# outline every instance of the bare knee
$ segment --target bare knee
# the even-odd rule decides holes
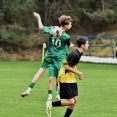
[[[74,99],[74,104],[76,104],[77,100],[78,99]]]
[[[77,102],[73,99],[70,99],[69,101],[69,105],[73,105]]]
[[[75,98],[69,100],[70,105],[75,105],[77,101],[77,100],[76,96]]]
[[[53,77],[49,78],[48,82],[51,83],[53,82]]]

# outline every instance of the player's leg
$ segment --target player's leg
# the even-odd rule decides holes
[[[31,83],[30,83],[28,88],[25,92],[21,93],[21,96],[24,97],[28,95],[29,95],[31,90],[38,81],[38,80],[43,73],[44,73],[48,66],[49,66],[49,65],[51,61],[52,63],[51,58],[48,57],[48,54],[45,54],[43,62],[40,69],[39,70],[35,75],[33,78]]]
[[[48,96],[47,100],[52,100],[52,85],[54,78],[54,76],[50,76],[48,79]]]
[[[54,64],[50,64],[49,66],[48,75],[49,79],[48,77],[48,96],[47,100],[52,100],[52,95],[53,89],[52,91],[53,87],[52,89],[53,83],[53,81],[56,76],[56,70]]]
[[[53,80],[54,80],[54,77],[53,76],[49,77],[49,79],[48,79],[48,98],[47,99],[49,101],[52,100],[52,92],[53,92],[53,88],[52,88]],[[60,100],[60,89],[57,84],[57,95],[56,95],[56,98],[57,100]],[[57,83],[58,84],[58,83]]]
[[[41,75],[45,72],[46,68],[40,68],[38,72],[36,73],[28,87],[28,88],[25,92],[21,93],[21,96],[24,97],[30,94],[31,91],[34,86],[38,81]]]
[[[54,65],[52,64],[50,65],[49,66],[49,70],[48,77],[49,75],[48,86],[48,96],[47,100],[52,100],[52,93],[53,89],[52,91],[53,88],[52,87],[54,78],[56,78],[56,82],[58,87],[57,88],[57,94],[56,99],[59,100],[60,100],[60,95],[59,97],[60,89],[58,83],[58,79],[57,81],[58,75],[58,71]]]
[[[77,101],[77,97],[75,95],[74,100],[74,104],[73,104],[69,106],[68,107],[66,110],[64,117],[69,117],[71,114],[72,113]]]
[[[69,117],[71,114],[73,110],[77,100],[77,97],[76,97],[78,94],[77,85],[78,84],[74,83],[73,84],[71,87],[72,82],[71,84],[69,83],[60,83],[60,97],[68,100],[62,100],[53,102],[51,101],[47,101],[46,104],[46,109],[47,115],[51,114],[52,110],[52,107],[67,106],[68,106],[68,107],[65,113],[64,117]]]
[[[67,110],[66,111],[64,117],[69,117],[73,111],[74,108],[75,106],[77,101],[77,96],[78,96],[78,87],[76,83],[73,83],[73,84],[72,83],[70,84],[71,90],[72,90],[73,94],[74,97],[73,98],[75,99],[73,100],[74,102],[73,102],[74,103],[68,106]],[[70,94],[70,93],[69,94]],[[69,95],[70,96],[70,95]],[[72,102],[71,103],[72,103]]]
[[[54,102],[53,102],[49,104],[50,110],[52,113],[52,107],[57,107],[64,106],[68,106],[68,108],[67,108],[65,113],[64,116],[65,117],[69,117],[73,111],[73,110],[75,106],[76,102],[74,98],[73,98],[66,100],[62,100]]]
[[[66,111],[64,117],[69,117],[71,114],[76,103],[77,102],[73,99],[75,98],[72,98],[67,100],[54,101],[56,102],[48,101],[46,103],[46,112],[49,117],[51,117],[52,112],[52,108],[55,107],[65,106],[69,106]]]
[[[58,81],[58,78],[56,78],[57,89],[56,94],[57,92],[56,98],[57,100],[61,100],[60,95],[60,85]]]

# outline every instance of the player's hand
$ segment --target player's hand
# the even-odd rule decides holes
[[[74,47],[74,44],[71,43],[69,47],[70,48]]]
[[[38,13],[34,12],[33,14],[36,19],[40,18],[40,15]]]
[[[82,80],[83,79],[83,75],[82,77],[79,77],[79,80]]]
[[[77,75],[79,76],[79,80],[82,80],[83,78],[83,73],[81,72],[79,70]]]

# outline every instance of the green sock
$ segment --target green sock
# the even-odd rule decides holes
[[[52,90],[48,90],[48,94],[52,94]]]
[[[31,82],[29,85],[30,88],[33,88],[35,84],[36,83]]]

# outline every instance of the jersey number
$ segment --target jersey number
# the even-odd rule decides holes
[[[52,44],[57,47],[61,47],[61,40],[57,39],[52,38],[54,39],[52,39]]]

